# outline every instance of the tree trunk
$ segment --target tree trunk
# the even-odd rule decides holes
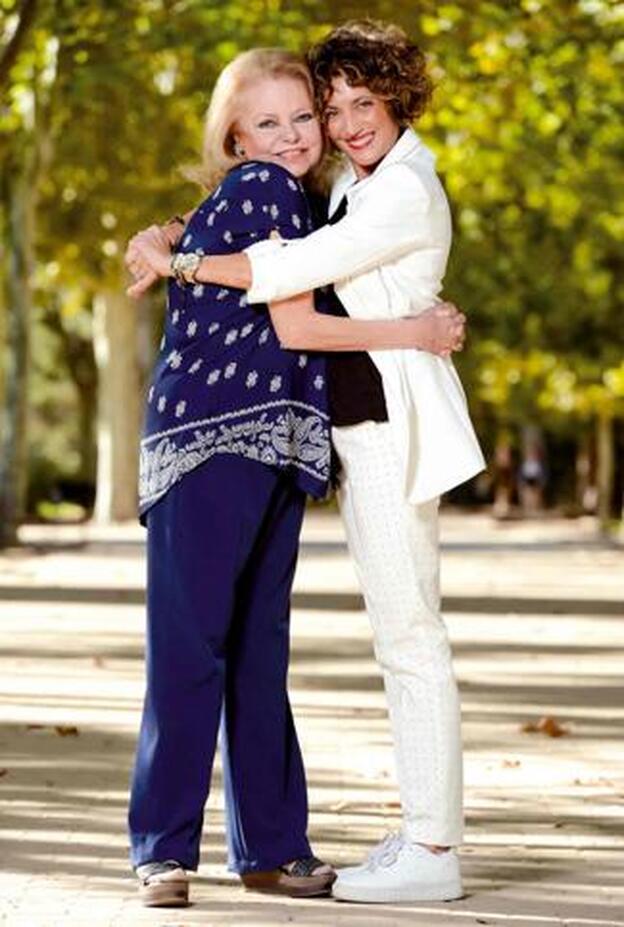
[[[25,156],[20,169],[5,172],[2,182],[2,208],[4,213],[5,261],[4,302],[6,310],[5,333],[5,381],[2,393],[3,402],[0,441],[0,547],[16,543],[18,527],[24,515],[28,467],[27,422],[30,351],[30,320],[32,307],[30,289],[31,256],[33,228],[32,160]]]
[[[0,59],[0,91],[4,91],[8,82],[11,69],[15,63],[27,37],[33,26],[37,10],[38,0],[22,0],[18,11],[19,17],[17,27],[9,41],[4,47]]]
[[[137,489],[140,394],[137,349],[136,313],[134,306],[124,294],[121,282],[119,288],[99,293],[94,300],[94,342],[98,374],[97,481],[94,520],[103,523],[136,518],[137,509]]]
[[[598,415],[596,440],[597,446],[597,473],[598,507],[597,511],[601,529],[607,530],[612,514],[612,502],[614,483],[613,441],[614,437],[613,420],[612,416],[608,411],[603,411]]]

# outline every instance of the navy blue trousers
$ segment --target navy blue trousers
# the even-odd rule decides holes
[[[204,810],[221,720],[230,867],[238,872],[267,870],[311,852],[307,837],[307,803],[305,775],[286,688],[289,647],[290,597],[305,499],[288,478],[268,466],[230,454],[218,456],[187,474],[148,513],[148,570],[147,687],[131,793],[129,823],[133,866],[156,860],[175,859],[191,870],[197,868]]]

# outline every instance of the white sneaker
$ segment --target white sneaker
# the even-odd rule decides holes
[[[360,866],[338,869],[338,876],[333,886],[333,896],[340,900],[371,903],[437,901],[449,901],[462,897],[463,893],[458,855],[454,849],[435,853],[418,844],[406,842],[401,834],[389,834],[378,846],[373,849],[364,863]]]

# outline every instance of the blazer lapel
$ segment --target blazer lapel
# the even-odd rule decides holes
[[[337,177],[334,183],[331,191],[328,212],[329,218],[333,215],[344,197],[348,188],[356,181],[355,171],[351,165],[347,163],[344,168]]]

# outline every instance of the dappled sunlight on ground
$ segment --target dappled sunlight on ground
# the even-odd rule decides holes
[[[382,925],[601,925],[624,924],[624,786],[623,607],[619,600],[624,552],[562,522],[513,528],[506,536],[484,519],[446,519],[443,571],[448,621],[462,693],[466,758],[467,841],[463,851],[466,898],[451,904],[360,906],[324,900],[297,902],[246,893],[225,869],[221,777],[217,764],[205,822],[202,866],[193,889],[194,906],[184,911],[145,911],[138,906],[128,866],[125,827],[127,791],[143,689],[142,533],[131,527],[115,532],[29,529],[32,548],[0,558],[0,790],[3,848],[0,882],[1,927],[104,927],[208,925]],[[317,853],[338,865],[353,863],[387,830],[398,826],[399,815],[383,689],[374,661],[367,623],[336,518],[318,514],[307,521],[298,579],[293,625],[292,696],[309,773],[312,839]],[[554,739],[521,728],[545,715],[557,720],[565,734]]]

